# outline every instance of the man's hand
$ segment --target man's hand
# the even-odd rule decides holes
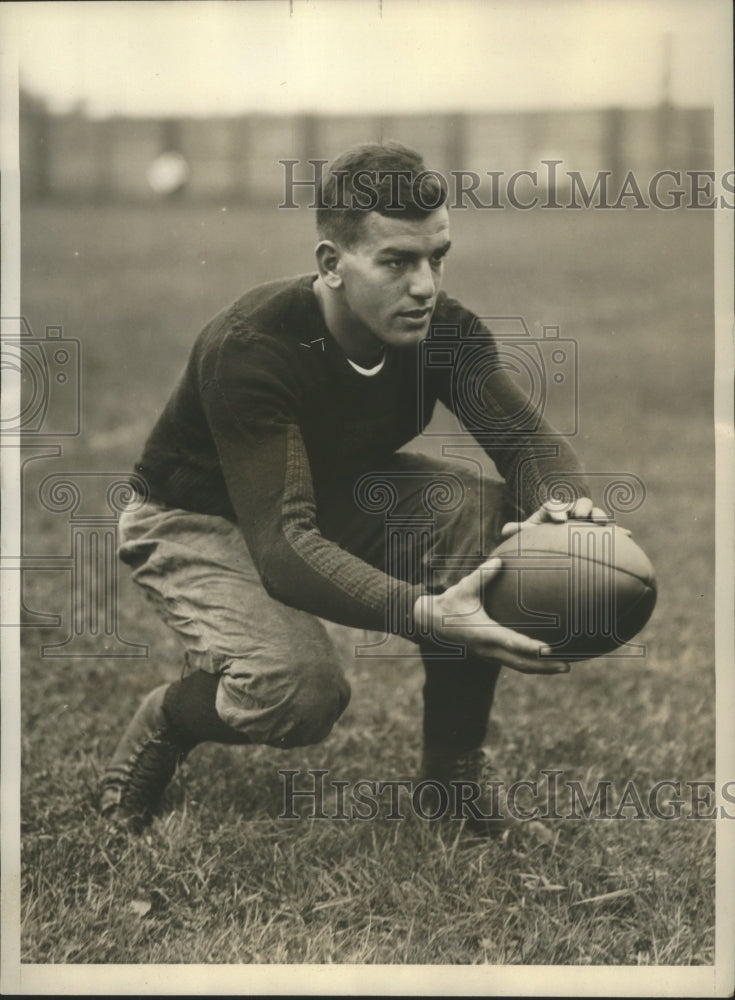
[[[504,525],[501,531],[501,537],[508,538],[520,530],[545,523],[563,523],[570,519],[590,520],[599,524],[607,524],[611,518],[602,510],[593,506],[593,501],[588,497],[583,497],[572,502],[548,500],[524,522],[509,522]],[[631,533],[621,528],[627,534]]]
[[[542,643],[495,622],[485,612],[482,602],[482,591],[501,570],[501,559],[492,558],[439,595],[424,595],[418,598],[414,610],[416,623],[421,632],[437,639],[465,644],[472,653],[485,659],[498,661],[506,666],[523,673],[546,674],[565,673],[569,671],[569,663],[547,658],[552,651]]]

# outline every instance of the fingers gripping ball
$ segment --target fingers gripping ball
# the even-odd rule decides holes
[[[656,603],[657,589],[652,564],[638,545],[623,531],[610,524],[598,525],[584,521],[571,520],[560,524],[541,524],[523,529],[496,548],[492,555],[502,558],[502,570],[488,585],[483,595],[484,608],[493,620],[549,645],[553,657],[559,659],[586,659],[609,653],[632,639],[648,621]]]

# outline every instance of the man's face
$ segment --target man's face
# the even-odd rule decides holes
[[[443,275],[444,258],[450,247],[448,210],[443,206],[419,220],[384,216],[376,212],[366,213],[358,243],[349,249],[342,249],[338,266],[343,282],[343,304],[347,307],[349,322],[354,333],[359,335],[367,347],[371,341],[393,346],[407,346],[418,343],[426,336]]]

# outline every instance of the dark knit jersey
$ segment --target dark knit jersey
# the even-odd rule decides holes
[[[182,376],[148,439],[135,471],[147,481],[151,496],[167,505],[237,520],[267,592],[282,602],[345,625],[412,634],[411,608],[424,589],[386,575],[322,536],[318,523],[320,497],[369,470],[380,470],[381,462],[423,431],[440,399],[481,443],[527,515],[537,508],[547,495],[550,475],[570,473],[578,483],[580,470],[574,451],[538,414],[529,414],[528,400],[507,375],[491,334],[459,303],[440,292],[425,343],[407,348],[387,347],[383,369],[369,378],[355,370],[327,329],[313,290],[314,274],[258,286],[212,320],[199,335]]]

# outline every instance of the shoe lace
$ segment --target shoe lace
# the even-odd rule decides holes
[[[140,745],[136,753],[129,762],[121,790],[120,804],[123,808],[137,813],[146,814],[155,808],[178,765],[186,755],[184,750],[161,733],[157,733]]]
[[[481,748],[477,748],[469,751],[459,756],[454,763],[452,777],[455,780],[470,781],[478,783],[482,781],[488,762],[487,753]]]

